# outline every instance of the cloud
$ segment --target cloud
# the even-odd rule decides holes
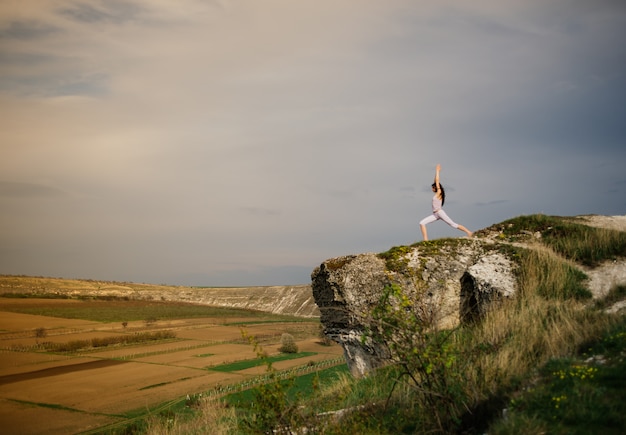
[[[255,216],[275,216],[280,214],[280,211],[276,210],[257,207],[241,207],[241,209],[245,212]]]
[[[504,204],[510,202],[509,200],[491,200],[493,201],[485,202],[478,202],[474,205],[476,205],[480,207],[487,207],[491,206]]]
[[[59,189],[53,187],[40,184],[17,182],[12,182],[0,181],[0,197],[17,198],[52,198],[64,196],[67,194]]]
[[[193,279],[219,280],[221,284],[275,279],[278,284],[293,280],[293,273],[312,268],[326,257],[364,251],[375,251],[419,240],[418,220],[429,212],[434,164],[441,162],[449,216],[475,230],[512,215],[542,211],[556,214],[624,213],[623,163],[625,130],[621,119],[626,73],[623,44],[626,8],[619,2],[559,0],[551,3],[495,2],[324,0],[313,2],[270,1],[131,0],[125,1],[25,0],[0,3],[0,113],[6,126],[0,134],[1,202],[8,205],[0,232],[2,273],[44,274],[210,285]],[[432,237],[458,235],[453,229],[433,223]]]
[[[111,23],[119,25],[130,22],[140,17],[142,7],[137,3],[129,1],[115,0],[107,0],[109,1],[92,2],[75,2],[59,9],[60,14],[64,15],[75,21],[88,24],[101,23]]]
[[[6,23],[2,29],[0,29],[0,39],[7,40],[25,40],[40,39],[44,37],[47,37],[59,30],[55,27],[38,21],[11,21]]]

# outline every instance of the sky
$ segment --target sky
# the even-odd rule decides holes
[[[419,221],[431,213],[431,185],[436,164],[441,163],[441,182],[447,190],[445,209],[450,218],[474,231],[516,216],[540,213],[563,216],[588,214],[625,215],[626,205],[626,2],[619,0],[299,0],[1,0],[0,5],[0,274],[24,275],[200,286],[252,286],[309,284],[311,271],[327,258],[384,250],[421,241]],[[465,234],[439,221],[428,225],[429,238],[461,237]]]

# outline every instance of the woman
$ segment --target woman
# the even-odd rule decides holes
[[[463,226],[454,222],[450,219],[442,208],[445,202],[445,191],[439,180],[439,174],[441,169],[441,165],[437,163],[436,170],[435,179],[432,185],[432,190],[435,194],[432,200],[432,214],[428,216],[420,221],[420,226],[423,237],[424,240],[428,240],[427,234],[426,225],[440,219],[447,223],[447,224],[464,232],[470,237],[474,234]]]

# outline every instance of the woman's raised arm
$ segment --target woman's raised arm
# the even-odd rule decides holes
[[[439,164],[436,165],[436,170],[434,182],[438,192],[440,189],[440,179],[439,174],[441,169],[441,165]]]

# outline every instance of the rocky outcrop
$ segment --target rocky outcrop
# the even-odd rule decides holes
[[[379,303],[388,285],[399,285],[410,301],[419,298],[420,308],[428,307],[429,314],[438,327],[446,328],[479,319],[494,302],[515,295],[516,281],[513,274],[514,263],[492,243],[476,239],[444,239],[406,247],[394,248],[386,253],[378,254],[371,253],[333,258],[324,262],[312,272],[312,289],[314,298],[320,310],[321,320],[326,335],[342,345],[348,365],[353,375],[360,376],[385,363],[389,356],[386,349],[368,340],[366,332],[370,327],[370,312]]]
[[[460,281],[461,289],[460,296],[459,319],[466,322],[478,320],[484,316],[492,303],[502,299],[511,297],[515,294],[516,282],[512,272],[515,266],[503,253],[490,253],[478,259],[476,263],[468,267],[461,277]]]

